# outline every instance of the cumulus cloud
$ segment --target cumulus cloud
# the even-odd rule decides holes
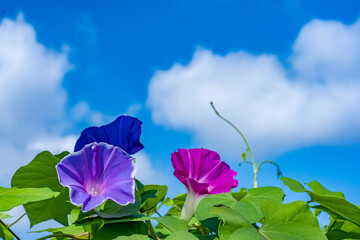
[[[137,153],[134,156],[136,160],[136,178],[144,184],[163,184],[168,183],[172,180],[171,171],[164,171],[160,172],[155,169],[155,166],[153,166],[150,157],[146,152],[142,151]],[[165,172],[170,173],[166,175]]]
[[[339,22],[333,21],[327,21],[315,20],[304,26],[293,46],[293,50],[292,61],[293,67],[300,76],[312,81],[322,81],[326,82],[333,81],[359,81],[360,77],[360,70],[359,66],[360,60],[360,20],[351,25],[345,25]]]
[[[11,177],[19,167],[28,163],[41,151],[48,150],[55,154],[59,153],[65,150],[72,151],[78,136],[66,134],[75,124],[94,125],[102,125],[113,120],[115,116],[109,116],[97,111],[93,111],[86,102],[80,102],[70,109],[67,109],[67,92],[62,86],[62,82],[66,73],[73,68],[68,59],[69,48],[65,47],[60,51],[56,51],[45,46],[36,39],[36,33],[32,25],[24,21],[23,16],[19,15],[17,20],[3,19],[0,24],[0,153],[0,187],[10,187]],[[161,183],[168,182],[168,176],[156,172],[154,167],[151,163],[149,156],[145,153],[139,153],[138,158],[138,172],[143,183]],[[18,232],[25,235],[29,226],[28,218],[24,218],[13,228]],[[135,103],[127,109],[127,114],[137,114],[141,109],[141,105]],[[37,225],[33,230],[44,228],[44,225],[58,227],[53,221]],[[11,210],[11,214],[18,217],[24,211],[22,207]]]
[[[46,48],[36,40],[36,35],[33,27],[24,21],[21,14],[15,21],[8,19],[3,19],[0,25],[0,135],[8,141],[19,145],[23,144],[35,135],[51,133],[57,133],[64,128],[65,103],[67,99],[66,91],[60,86],[64,75],[72,68],[67,59],[67,50],[65,46],[61,53]]]
[[[32,25],[25,22],[21,13],[16,20],[4,18],[0,24],[0,147],[1,153],[0,164],[7,167],[0,168],[0,181],[2,186],[9,186],[11,176],[18,167],[30,161],[37,152],[48,149],[56,153],[66,150],[72,150],[74,146],[70,147],[70,143],[74,142],[75,137],[71,135],[64,135],[64,131],[69,127],[69,123],[66,112],[67,92],[62,86],[62,81],[66,73],[73,68],[68,59],[69,48],[65,46],[60,52],[47,48],[36,40],[36,33]]]
[[[25,21],[21,13],[16,20],[5,18],[0,23],[0,148],[0,165],[6,164],[6,168],[0,168],[0,185],[9,187],[12,174],[21,166],[30,162],[38,152],[47,150],[55,154],[65,151],[72,151],[78,136],[68,133],[75,124],[87,126],[102,125],[112,121],[116,118],[91,109],[87,102],[82,101],[67,110],[67,92],[62,86],[62,82],[66,73],[75,67],[68,60],[68,53],[70,48],[65,46],[61,51],[56,51],[45,46],[36,39],[36,32],[32,25]],[[142,154],[138,160],[143,163],[139,168],[145,181],[150,181],[157,176],[147,154]],[[125,114],[136,115],[141,109],[141,105],[134,104],[129,106]]]
[[[360,21],[350,25],[345,25],[339,22],[314,20],[303,27],[293,46],[293,53],[289,56],[290,64],[288,68],[274,55],[267,54],[255,55],[242,51],[229,53],[224,56],[218,55],[204,49],[198,49],[189,63],[185,65],[175,64],[170,70],[156,72],[150,83],[147,104],[152,113],[154,123],[181,130],[186,130],[194,134],[195,144],[215,149],[231,156],[239,155],[246,147],[241,147],[241,140],[232,129],[218,118],[211,109],[209,103],[212,99],[220,112],[244,131],[256,155],[263,157],[279,154],[306,146],[321,144],[338,144],[344,142],[360,141],[360,68]]]
[[[71,109],[71,115],[72,119],[76,122],[85,122],[87,126],[88,125],[102,125],[111,121],[114,119],[114,116],[108,116],[98,111],[95,111],[91,109],[87,102],[83,101],[82,101],[78,103]]]
[[[31,150],[32,151],[38,152],[46,150],[51,152],[55,154],[60,153],[65,150],[70,152],[73,151],[78,136],[72,135],[68,135],[64,136],[46,136],[36,139],[32,141],[27,145],[27,149]]]

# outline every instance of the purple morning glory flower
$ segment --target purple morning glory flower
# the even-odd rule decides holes
[[[174,174],[185,186],[188,192],[188,193],[181,215],[181,219],[189,221],[193,215],[200,201],[209,194],[218,194],[228,192],[238,185],[238,181],[234,178],[237,174],[235,171],[231,170],[228,164],[220,160],[219,154],[213,151],[201,148],[202,149],[180,149],[176,152],[172,153],[171,157],[171,161],[174,168],[175,169]]]
[[[91,143],[82,148],[82,150],[68,155],[56,166],[59,180],[62,185],[70,187],[70,199],[73,204],[78,205],[82,205],[82,211],[85,212],[95,208],[104,202],[105,200],[110,199],[121,205],[125,205],[135,202],[135,182],[134,178],[135,172],[135,168],[133,158],[121,149],[121,148],[104,143]]]
[[[106,125],[98,127],[89,127],[82,131],[81,135],[77,141],[75,145],[74,151],[78,151],[82,149],[86,144],[94,142],[103,142],[119,147],[129,154],[133,154],[139,151],[145,147],[140,143],[141,128],[142,122],[136,118],[128,116],[121,115],[114,121]]]

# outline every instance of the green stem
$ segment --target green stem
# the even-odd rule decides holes
[[[257,173],[256,169],[257,169],[252,152],[248,143],[245,137],[241,131],[232,123],[221,115],[220,114],[216,109],[213,103],[214,102],[210,102],[212,108],[218,117],[220,118],[227,123],[237,131],[242,138],[246,145],[248,151],[251,157],[253,167],[254,177],[253,182],[254,180],[254,188],[257,188]]]
[[[1,220],[0,219],[0,224],[4,226],[17,240],[21,240],[20,239],[7,225]]]
[[[55,237],[68,237],[72,239],[78,240],[82,240],[79,238],[77,238],[77,237],[70,234],[65,234],[60,233],[56,234],[53,234],[42,237],[37,239],[38,240],[43,240]]]
[[[277,170],[277,175],[278,177],[282,176],[282,174],[280,168],[278,164],[272,161],[266,160],[264,161],[259,164],[258,165],[256,169],[256,176],[259,170],[260,170],[260,166],[266,163],[272,164],[272,165],[276,166]]]
[[[147,223],[150,234],[153,238],[153,239],[157,240],[158,238],[152,225],[150,220],[146,220],[146,224]]]
[[[7,224],[7,228],[9,228],[15,224],[23,218],[26,214],[25,212],[24,214],[17,219],[17,220],[12,223],[8,225]]]
[[[160,213],[157,211],[154,212],[160,217],[162,217]]]

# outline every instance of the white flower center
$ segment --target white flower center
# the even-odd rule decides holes
[[[87,193],[94,197],[97,196],[101,195],[102,194],[102,190],[103,190],[102,186],[98,184],[94,184],[96,185],[91,185],[86,188]]]
[[[98,192],[94,189],[96,188],[91,188],[90,195],[94,196],[98,196]]]

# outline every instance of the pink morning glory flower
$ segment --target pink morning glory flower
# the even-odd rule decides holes
[[[189,221],[193,215],[200,201],[209,194],[218,194],[228,192],[238,185],[238,181],[234,178],[237,174],[236,172],[230,169],[229,165],[222,161],[221,160],[219,154],[213,151],[201,148],[202,149],[178,149],[178,151],[171,154],[171,161],[174,168],[175,169],[174,174],[186,187],[188,194],[183,208],[181,214],[181,219]]]
[[[82,205],[82,211],[86,212],[97,207],[106,200],[109,199],[121,205],[125,205],[135,202],[135,182],[134,178],[135,172],[135,168],[133,158],[120,148],[116,146],[111,145],[103,143],[91,143],[84,146],[80,151],[70,154],[63,159],[56,167],[60,183],[70,188],[70,199],[73,204],[78,205]]]

